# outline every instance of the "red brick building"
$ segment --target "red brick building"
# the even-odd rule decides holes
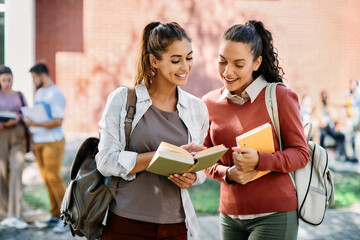
[[[107,95],[120,85],[131,85],[139,39],[143,26],[151,21],[176,21],[185,28],[193,41],[194,57],[194,66],[187,85],[185,89],[200,97],[210,90],[221,86],[217,71],[217,55],[219,39],[225,29],[236,23],[243,23],[250,19],[259,19],[272,31],[285,73],[286,84],[301,96],[307,92],[317,102],[320,89],[328,89],[330,101],[342,103],[350,79],[360,77],[360,2],[356,0],[333,0],[321,1],[305,0],[301,1],[295,0],[175,0],[171,1],[161,0],[108,0],[104,1],[90,0],[35,0],[35,61],[43,61],[49,65],[52,77],[63,91],[67,101],[66,118],[64,122],[65,134],[71,134],[94,132],[98,130],[98,122],[104,109]]]

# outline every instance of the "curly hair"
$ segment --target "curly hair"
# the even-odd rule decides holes
[[[251,52],[255,61],[259,56],[262,56],[262,62],[258,70],[253,72],[253,77],[255,80],[258,76],[263,75],[267,82],[283,82],[284,71],[279,65],[278,55],[277,50],[273,45],[273,40],[271,32],[265,29],[264,25],[261,21],[251,20],[244,25],[240,24],[234,25],[224,32],[223,39],[238,42],[246,43],[251,45]]]

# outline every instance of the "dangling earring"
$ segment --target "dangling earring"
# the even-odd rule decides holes
[[[150,68],[150,73],[148,75],[150,85],[152,83],[152,79],[155,75],[156,74],[156,70],[152,65]]]

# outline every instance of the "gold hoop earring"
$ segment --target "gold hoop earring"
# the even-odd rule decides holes
[[[150,84],[151,82],[152,84],[152,79],[155,75],[156,74],[156,70],[152,65],[150,68],[150,73],[148,75]]]

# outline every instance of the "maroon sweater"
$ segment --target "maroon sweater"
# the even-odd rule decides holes
[[[274,212],[291,211],[297,209],[297,200],[294,187],[290,177],[288,173],[305,166],[309,157],[308,150],[300,117],[298,99],[296,94],[289,89],[282,86],[277,86],[277,97],[282,139],[284,148],[284,151],[279,151],[279,145],[274,128],[272,128],[274,144],[276,152],[272,154],[266,153],[259,153],[259,164],[256,170],[271,170],[272,172],[256,180],[244,185],[236,183],[228,183],[226,180],[226,170],[233,164],[231,147],[236,146],[235,138],[239,135],[263,124],[268,122],[273,126],[265,106],[265,87],[253,102],[248,101],[241,105],[233,103],[226,98],[217,102],[225,88],[218,89],[210,92],[202,98],[208,107],[210,124],[209,133],[204,144],[207,147],[215,145],[223,144],[230,149],[215,165],[205,170],[206,174],[210,177],[221,182],[220,203],[220,212],[225,214],[238,215],[256,214]]]

